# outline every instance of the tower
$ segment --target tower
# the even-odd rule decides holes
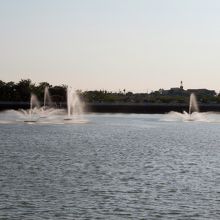
[[[180,89],[183,90],[183,81],[181,81],[180,84]]]

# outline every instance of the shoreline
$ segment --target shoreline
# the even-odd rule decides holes
[[[167,113],[172,111],[181,112],[185,111],[188,112],[189,106],[190,105],[182,104],[175,104],[169,103],[171,104],[159,103],[87,103],[83,106],[85,106],[85,112],[92,113],[127,113],[148,114],[162,114]],[[26,102],[0,102],[0,111],[4,110],[15,109],[13,110],[24,109],[29,109],[30,107],[30,103]],[[220,112],[220,104],[200,104],[199,107],[201,112]],[[66,103],[60,103],[56,105],[56,108],[66,108]]]

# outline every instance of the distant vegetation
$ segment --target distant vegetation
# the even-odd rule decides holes
[[[104,90],[94,91],[77,91],[80,97],[84,102],[89,103],[184,103],[188,104],[189,98],[189,93],[186,92],[177,94],[173,93],[169,94],[169,92],[165,94],[161,90],[148,93],[133,93],[123,89],[118,92],[112,92]],[[67,86],[65,85],[53,86],[46,82],[42,82],[38,84],[34,83],[29,79],[21,79],[18,83],[12,82],[4,82],[0,80],[0,101],[21,102],[29,102],[31,93],[35,94],[41,102],[43,102],[44,96],[44,87],[48,86],[53,101],[57,103],[62,102],[66,102],[66,92]],[[220,103],[220,94],[212,94],[203,92],[196,94],[199,102],[202,103]]]

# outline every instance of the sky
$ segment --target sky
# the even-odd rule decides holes
[[[53,85],[69,85],[77,89],[87,90],[104,89],[114,91],[125,89],[128,91],[145,92],[162,88],[178,87],[182,79],[185,88],[204,88],[220,90],[220,0],[214,0],[78,0],[0,0],[0,80],[17,82],[21,79],[29,78],[36,83],[46,81]]]

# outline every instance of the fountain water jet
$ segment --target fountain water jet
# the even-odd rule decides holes
[[[70,87],[68,87],[67,90],[67,107],[68,117],[64,119],[67,120],[77,119],[81,117],[83,113],[83,109],[81,101],[76,91],[75,91]]]
[[[189,112],[190,116],[193,112],[199,112],[198,102],[197,101],[196,97],[194,93],[193,92],[190,96],[189,108]]]
[[[46,109],[48,106],[49,108],[52,107],[52,100],[50,95],[48,86],[46,86],[44,92],[44,104],[43,108]]]
[[[35,114],[35,109],[39,109],[40,107],[39,101],[38,100],[36,96],[37,95],[31,94],[30,103],[29,115],[29,119],[23,121],[26,122],[36,122],[37,120],[33,118],[34,112]]]

